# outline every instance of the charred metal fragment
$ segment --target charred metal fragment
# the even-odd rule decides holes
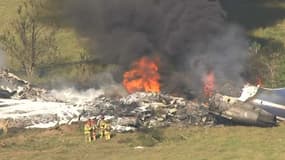
[[[276,115],[273,114],[266,111],[259,107],[247,102],[243,102],[238,99],[238,98],[234,97],[224,96],[220,94],[217,94],[212,97],[210,105],[210,112],[216,115],[232,121],[238,123],[249,125],[266,126],[272,126],[276,125]]]
[[[0,89],[0,98],[10,98],[15,94],[18,92],[16,91],[9,92],[8,90]]]

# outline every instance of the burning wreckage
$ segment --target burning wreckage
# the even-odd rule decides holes
[[[49,90],[34,87],[28,82],[19,78],[13,74],[6,71],[1,71],[0,76],[3,92],[9,95],[1,96],[0,101],[0,120],[9,120],[9,127],[24,128],[47,128],[62,124],[69,124],[80,121],[84,121],[90,118],[98,118],[103,114],[106,120],[110,121],[114,131],[118,132],[133,131],[139,128],[150,127],[158,127],[167,126],[173,123],[189,124],[194,125],[214,125],[214,120],[213,116],[209,114],[206,108],[199,104],[185,99],[181,97],[176,97],[160,93],[135,92],[126,96],[109,96],[102,90],[90,89],[81,93],[73,89],[69,89],[61,91]]]
[[[240,97],[231,97],[219,94],[214,94],[208,103],[200,103],[195,100],[190,100],[180,97],[176,97],[160,93],[156,93],[136,92],[122,97],[105,95],[103,90],[97,90],[91,89],[82,93],[75,94],[74,90],[70,89],[62,91],[48,90],[34,87],[28,82],[19,78],[13,74],[6,71],[0,71],[1,84],[0,115],[0,119],[5,120],[9,120],[9,127],[24,128],[47,128],[62,124],[70,124],[74,122],[84,121],[90,118],[96,118],[103,114],[111,123],[113,131],[118,132],[133,131],[139,128],[161,127],[173,124],[192,125],[213,125],[217,123],[217,119],[223,118],[235,122],[251,125],[274,126],[277,121],[285,117],[284,102],[285,90],[279,89],[273,90],[251,86],[245,86]]]
[[[276,125],[277,121],[283,121],[285,118],[285,88],[270,89],[268,88],[262,88],[258,86],[254,86],[246,85],[243,89],[242,93],[240,97],[232,97],[226,96],[219,94],[214,95],[211,100],[211,106],[210,108],[212,113],[219,116],[232,121],[244,124],[264,126],[271,126]]]

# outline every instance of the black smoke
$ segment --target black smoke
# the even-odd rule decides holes
[[[160,69],[162,76],[163,89],[168,90],[174,90],[177,88],[194,88],[201,85],[201,76],[210,68],[217,72],[221,79],[235,79],[239,77],[244,60],[244,53],[246,46],[242,31],[235,27],[232,27],[226,24],[225,19],[226,15],[220,5],[219,1],[199,0],[68,0],[65,5],[66,17],[81,35],[89,39],[89,46],[92,53],[104,63],[118,65],[119,73],[115,78],[120,81],[122,74],[130,65],[133,61],[143,56],[159,56],[161,60]]]

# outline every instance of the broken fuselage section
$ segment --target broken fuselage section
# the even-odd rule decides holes
[[[276,89],[272,89],[262,88],[255,86],[246,85],[243,89],[242,93],[240,97],[233,97],[227,96],[220,94],[215,94],[210,100],[210,112],[217,116],[221,117],[232,122],[249,125],[266,126],[272,126],[276,125],[278,120],[285,120],[285,88]]]

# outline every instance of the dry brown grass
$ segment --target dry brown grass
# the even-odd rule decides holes
[[[285,125],[281,124],[279,127],[269,128],[247,127],[240,126],[218,127],[207,128],[201,127],[194,127],[188,128],[174,127],[166,128],[159,131],[163,134],[163,140],[157,143],[152,147],[145,147],[142,149],[135,149],[136,146],[144,144],[140,138],[142,134],[150,134],[148,133],[135,133],[117,134],[109,141],[99,140],[93,143],[85,143],[83,133],[81,133],[81,126],[77,125],[67,126],[62,126],[61,129],[47,129],[43,130],[39,129],[27,130],[16,133],[10,134],[0,139],[0,146],[1,160],[76,160],[102,159],[107,160],[134,160],[132,159],[141,160],[149,159],[162,160],[184,160],[193,159],[202,160],[209,159],[213,160],[230,159],[277,160],[283,160],[285,157],[284,147],[285,143]]]

